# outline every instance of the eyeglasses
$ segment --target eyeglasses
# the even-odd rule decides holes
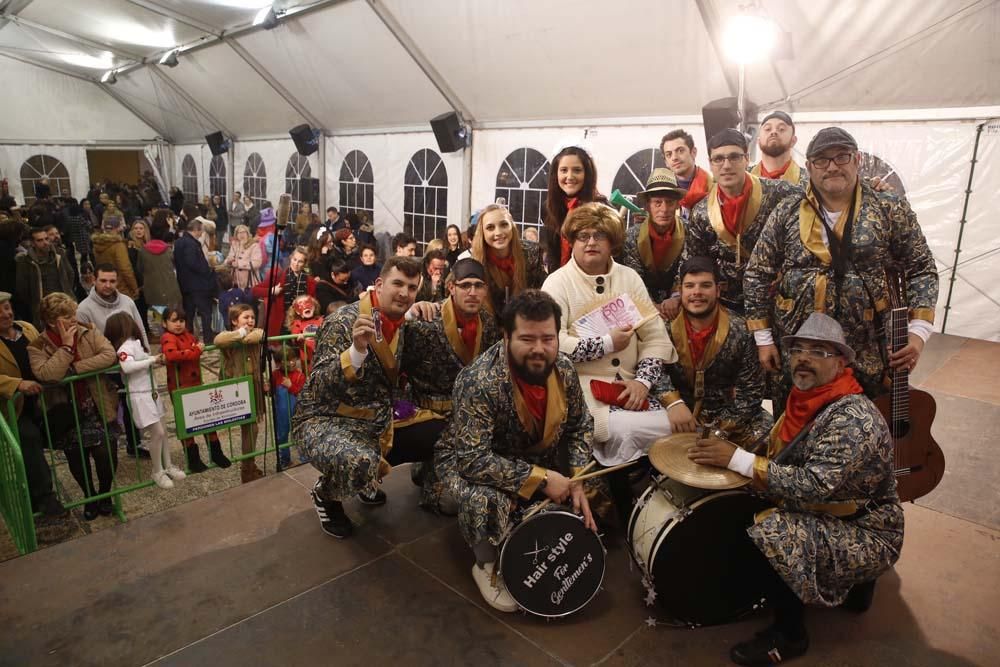
[[[729,162],[735,164],[747,158],[745,153],[732,153],[727,155],[715,155],[710,158],[710,163],[717,165],[721,165],[728,161]]]
[[[851,161],[854,156],[853,151],[848,153],[842,153],[837,155],[832,158],[820,157],[809,160],[812,165],[818,169],[826,169],[829,165],[831,161],[838,166],[842,166]]]
[[[466,292],[472,292],[470,291],[485,289],[486,287],[486,283],[481,281],[472,281],[470,282],[465,282],[455,283],[455,288]]]
[[[807,356],[816,359],[825,359],[837,356],[842,356],[840,352],[831,352],[823,349],[815,348],[808,349],[799,347],[793,347],[788,350],[791,356]]]
[[[575,241],[586,244],[593,240],[596,242],[601,242],[609,240],[609,236],[607,232],[601,231],[596,231],[592,232],[580,232],[575,235]]]

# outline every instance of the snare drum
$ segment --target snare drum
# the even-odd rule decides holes
[[[652,483],[636,504],[629,521],[628,534],[632,555],[646,579],[656,592],[656,600],[672,620],[691,626],[715,625],[734,621],[764,604],[762,591],[741,565],[754,547],[745,534],[753,519],[755,513],[769,506],[764,500],[738,490],[711,492],[692,488],[666,478],[661,478]]]
[[[500,574],[509,593],[521,608],[530,613],[549,618],[566,616],[583,608],[598,592],[602,584],[605,570],[605,550],[599,537],[584,526],[582,518],[568,511],[553,509],[532,516],[516,527],[503,545],[500,556]]]

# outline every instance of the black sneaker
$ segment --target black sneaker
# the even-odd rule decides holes
[[[343,509],[342,503],[338,501],[329,501],[321,499],[318,492],[319,481],[311,493],[314,504],[314,507],[319,517],[323,533],[341,539],[351,536],[353,529],[353,525]]]
[[[781,662],[788,661],[805,654],[809,644],[807,635],[803,634],[801,638],[795,640],[789,639],[786,635],[772,627],[757,633],[753,639],[735,645],[730,652],[730,656],[733,662],[737,664],[752,667],[764,667]]]
[[[359,500],[365,505],[376,506],[384,505],[387,501],[387,496],[381,489],[377,489],[374,493],[369,494],[364,492],[359,493],[358,496]]]
[[[845,600],[839,606],[844,609],[858,614],[866,612],[872,605],[875,587],[875,581],[865,582],[852,586]]]

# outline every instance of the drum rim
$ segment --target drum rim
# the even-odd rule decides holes
[[[593,534],[597,540],[602,552],[600,580],[596,589],[586,600],[573,610],[558,614],[544,614],[525,608],[512,594],[511,597],[521,610],[533,615],[544,618],[562,618],[575,613],[587,606],[602,589],[607,565],[607,550],[598,534],[585,528],[583,529]],[[583,523],[582,517],[568,510],[562,509],[556,509],[541,512],[519,523],[510,533],[500,549],[498,564],[500,576],[503,577],[503,570],[502,566],[506,549],[512,537],[527,523],[539,517],[551,514],[562,514],[567,515]],[[506,581],[503,582],[506,588]],[[507,593],[510,594],[510,588]]]
[[[657,483],[654,481],[649,484],[647,488],[638,498],[630,516],[626,534],[628,550],[633,559],[636,563],[647,575],[651,577],[651,573],[648,567],[648,562],[649,554],[646,555],[647,560],[640,560],[635,552],[634,537],[634,530],[639,516],[646,508],[648,504],[647,497],[655,490],[662,491]],[[652,545],[655,545],[659,538],[658,534],[652,541]]]

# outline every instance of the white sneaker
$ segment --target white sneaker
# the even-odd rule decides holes
[[[482,568],[477,564],[473,565],[472,574],[485,601],[492,607],[500,611],[509,613],[517,611],[519,607],[507,590],[500,576],[496,576],[495,584],[493,574],[495,567],[495,563],[485,563]]]
[[[164,468],[164,473],[171,479],[177,481],[182,480],[186,478],[186,474],[180,469],[174,465],[171,465],[165,469]]]
[[[174,487],[174,485],[172,481],[165,471],[161,471],[157,473],[153,473],[152,478],[156,485],[163,489],[170,489]]]

